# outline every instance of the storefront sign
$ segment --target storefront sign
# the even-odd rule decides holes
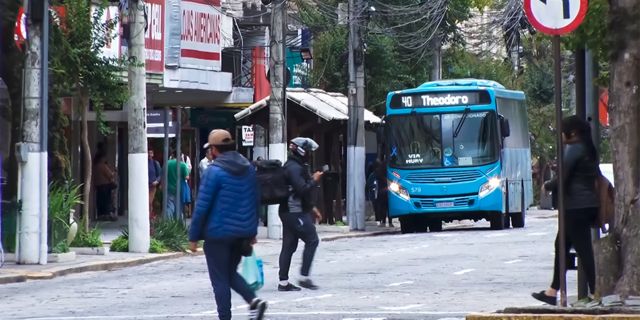
[[[191,126],[195,128],[204,128],[208,130],[219,129],[223,129],[227,130],[233,127],[235,121],[234,114],[238,112],[238,109],[226,109],[204,108],[191,108]]]
[[[181,7],[182,14],[180,66],[183,67],[205,70],[221,71],[221,35],[222,21],[220,0],[181,0]]]
[[[165,110],[149,110],[146,115],[147,121],[147,138],[163,138],[165,133],[164,120]],[[172,111],[169,111],[168,114],[169,124],[168,131],[169,137],[175,137],[176,130],[177,124],[173,121],[171,121],[172,117]]]
[[[146,57],[145,62],[147,72],[155,72],[160,73],[164,72],[164,36],[165,6],[165,0],[147,0],[145,5],[149,24],[145,36],[145,49]]]
[[[242,126],[242,145],[244,146],[248,146],[252,147],[254,144],[254,130],[252,125],[250,126]]]

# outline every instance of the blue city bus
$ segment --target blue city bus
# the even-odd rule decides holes
[[[389,183],[389,215],[400,219],[402,233],[434,231],[442,231],[443,222],[486,219],[494,230],[524,227],[526,210],[533,200],[530,144],[524,92],[507,90],[500,84],[493,81],[473,79],[431,81],[414,89],[392,92],[388,94],[383,147]]]

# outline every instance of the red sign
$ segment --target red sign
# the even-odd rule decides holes
[[[14,35],[14,39],[20,51],[21,49],[22,51],[21,44],[28,38],[27,27],[27,18],[24,12],[24,8],[20,7],[18,17],[15,26]]]
[[[145,62],[147,71],[160,73],[164,72],[164,39],[165,5],[165,0],[148,0],[145,4],[149,24],[145,36],[145,49],[146,57]]]
[[[577,28],[586,16],[588,0],[524,0],[524,9],[529,22],[538,30],[549,35],[562,35],[570,32]]]
[[[215,71],[221,71],[221,53],[222,45],[221,40],[222,18],[220,4],[220,0],[181,0],[182,17],[181,38],[181,53],[180,64],[187,67],[199,69],[211,69]]]

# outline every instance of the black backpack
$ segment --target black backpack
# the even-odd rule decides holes
[[[289,188],[287,183],[284,169],[280,160],[263,160],[261,161],[254,161],[253,164],[256,169],[257,179],[260,187],[261,205],[272,205],[285,203],[289,196]]]

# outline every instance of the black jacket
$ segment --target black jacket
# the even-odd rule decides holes
[[[596,190],[595,181],[599,174],[598,160],[588,155],[587,150],[582,143],[578,143],[565,146],[564,155],[563,168],[564,196],[564,208],[568,210],[597,207],[600,205],[599,196]],[[558,187],[558,175],[544,184],[547,191],[551,191],[555,193]]]
[[[280,205],[279,213],[289,212],[302,213],[307,213],[311,212],[315,204],[318,185],[311,175],[304,161],[300,156],[294,154],[289,156],[287,162],[283,165],[284,169],[286,180],[290,190],[290,195],[288,200],[284,205]]]

